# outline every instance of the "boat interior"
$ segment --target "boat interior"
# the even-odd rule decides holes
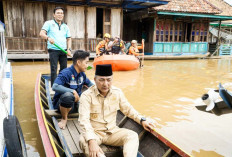
[[[58,126],[58,122],[61,118],[60,113],[53,109],[52,102],[52,98],[54,94],[50,87],[50,75],[42,75],[40,82],[40,89],[41,105],[43,109],[45,116],[45,120],[48,125],[48,130],[51,134],[52,139],[49,140],[54,142],[56,147],[52,149],[56,149],[60,156],[85,156],[79,145],[80,129],[78,122],[78,113],[69,114],[69,117],[66,129],[60,129]],[[137,157],[159,157],[164,156],[162,157],[173,156],[175,157],[180,156],[157,137],[150,133],[144,130],[142,126],[131,119],[127,117],[121,112],[119,110],[117,117],[117,125],[121,128],[127,128],[132,130],[138,133],[139,139],[140,140],[139,151]],[[119,157],[123,155],[122,147],[115,147],[104,145],[100,146],[105,153],[106,157]]]

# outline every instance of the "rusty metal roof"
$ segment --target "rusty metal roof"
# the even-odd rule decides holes
[[[170,0],[170,2],[168,4],[155,7],[151,8],[158,11],[181,12],[196,13],[214,14],[218,14],[222,12],[221,10],[209,2],[210,1],[204,0]]]

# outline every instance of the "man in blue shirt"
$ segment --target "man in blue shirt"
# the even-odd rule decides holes
[[[47,47],[49,54],[50,61],[51,79],[51,86],[57,76],[57,65],[59,60],[60,66],[60,71],[66,68],[67,68],[67,56],[68,55],[71,56],[71,36],[69,28],[66,24],[62,22],[62,21],[64,17],[64,9],[61,7],[56,7],[54,10],[54,15],[53,13],[54,18],[53,20],[47,21],[44,24],[40,33],[40,35],[42,38],[47,40]],[[67,50],[68,54],[66,55],[66,54],[53,45],[55,43],[59,46],[65,50]]]
[[[86,77],[85,73],[84,73],[87,68],[89,59],[89,53],[81,50],[78,50],[74,53],[73,58],[73,65],[70,67],[65,69],[60,72],[55,80],[53,85],[52,88],[55,92],[55,94],[53,98],[53,102],[54,108],[59,110],[61,112],[62,118],[60,122],[58,124],[61,129],[65,129],[67,121],[67,117],[69,113],[77,112],[79,106],[79,102],[78,102],[82,92],[82,89],[83,85],[87,85],[89,87],[93,85],[93,83]]]

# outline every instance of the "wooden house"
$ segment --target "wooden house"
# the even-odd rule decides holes
[[[217,21],[211,22],[210,25],[212,27],[209,36],[209,42],[212,44],[214,44],[218,42],[218,33],[216,34],[213,32],[214,28],[218,30],[219,30],[219,27],[221,27],[221,30],[220,30],[223,34],[220,35],[222,41],[219,42],[226,43],[232,43],[232,20],[228,20],[226,21],[222,21],[221,24]],[[223,11],[218,15],[231,16],[232,16],[232,6],[225,1],[223,0],[207,0],[214,4],[220,9]],[[222,35],[227,34],[227,39],[223,38],[224,36]],[[228,36],[228,35],[230,35],[229,39]]]
[[[123,33],[123,24],[124,12],[134,12],[140,9],[145,9],[150,7],[168,3],[168,0],[95,0],[2,0],[0,3],[0,8],[1,12],[0,17],[2,22],[5,23],[6,29],[6,46],[7,46],[10,59],[26,59],[47,58],[46,49],[46,42],[39,37],[39,33],[45,21],[53,19],[53,9],[57,6],[61,6],[65,8],[64,21],[70,28],[72,39],[72,49],[75,50],[80,49],[88,51],[95,51],[96,44],[100,41],[104,33],[110,33],[112,37],[118,36],[122,37]]]
[[[219,15],[221,14],[223,9],[220,9],[215,5],[208,0],[170,0],[169,4],[153,7],[145,11],[138,11],[133,13],[127,14],[124,20],[124,40],[139,39],[145,38],[146,43],[145,50],[146,54],[153,55],[169,55],[173,56],[178,55],[187,55],[204,54],[208,52],[209,32],[209,26],[210,22],[215,21],[232,20],[232,16]]]

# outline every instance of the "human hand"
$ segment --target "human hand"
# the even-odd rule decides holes
[[[77,90],[73,90],[73,93],[75,98],[75,102],[78,102],[79,100],[79,96],[77,92],[75,91]]]
[[[104,153],[95,140],[91,139],[93,140],[89,140],[88,142],[89,148],[89,156],[92,157],[105,157]]]
[[[144,129],[150,132],[153,130],[154,130],[155,126],[153,123],[146,121],[142,121],[142,125]]]
[[[55,40],[49,37],[48,38],[47,40],[52,44],[56,43],[53,41]]]
[[[67,50],[68,53],[66,54],[71,57],[72,57],[72,54],[70,50]]]

